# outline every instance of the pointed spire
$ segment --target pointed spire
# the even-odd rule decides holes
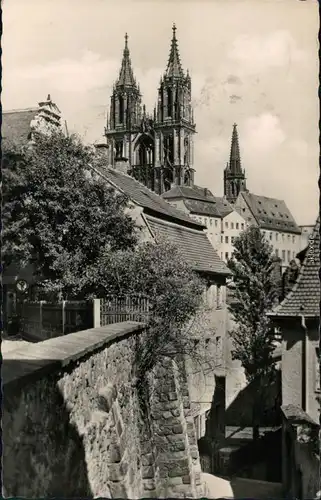
[[[125,45],[123,53],[123,56],[119,78],[116,84],[117,87],[121,86],[132,87],[136,87],[136,82],[133,73],[128,45],[128,35],[129,34],[125,33]]]
[[[232,173],[242,173],[241,164],[241,163],[238,134],[237,129],[237,125],[238,124],[234,123],[233,128],[231,145],[230,158],[229,167]]]
[[[179,55],[177,40],[176,35],[176,27],[174,23],[172,29],[173,33],[171,43],[170,53],[167,68],[165,73],[166,77],[179,77],[184,78],[184,74],[182,68]]]

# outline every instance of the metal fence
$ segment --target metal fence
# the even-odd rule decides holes
[[[108,296],[100,300],[100,326],[104,326],[115,323],[127,321],[132,321],[147,322],[151,313],[150,302],[148,297],[140,295],[136,296],[119,295],[117,296]]]
[[[93,327],[93,306],[92,302],[82,301],[65,301],[54,303],[42,301],[34,302],[26,302],[22,303],[21,320],[21,324],[20,328],[22,336],[33,338],[40,341],[78,331],[84,330]]]

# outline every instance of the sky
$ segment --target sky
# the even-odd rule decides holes
[[[115,0],[3,0],[2,106],[4,110],[34,107],[49,94],[60,109],[70,131],[78,132],[86,142],[101,142],[113,84],[119,72],[124,42],[124,33],[128,32],[131,57],[135,76],[140,86],[147,109],[152,111],[157,99],[158,84],[167,64],[173,22],[177,27],[177,36],[183,70],[189,69],[192,80],[192,95],[197,133],[194,139],[194,153],[195,183],[210,189],[217,196],[223,195],[223,171],[229,156],[233,122],[238,124],[242,164],[246,171],[248,189],[255,194],[284,199],[298,224],[314,224],[319,208],[319,193],[317,183],[319,172],[318,29],[318,4],[316,0]]]

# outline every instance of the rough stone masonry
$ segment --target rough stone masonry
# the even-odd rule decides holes
[[[143,325],[127,322],[102,328],[79,332],[12,351],[5,356],[3,362],[3,482],[5,495],[12,497],[97,497],[120,498],[175,497],[202,497],[201,472],[193,421],[188,415],[189,399],[186,377],[172,360],[164,359],[156,368],[148,380],[150,397],[149,403],[143,413],[134,382],[134,358],[136,337],[143,332]]]

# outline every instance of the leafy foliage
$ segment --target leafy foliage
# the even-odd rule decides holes
[[[271,355],[274,348],[273,344],[274,336],[267,313],[271,308],[278,296],[278,290],[274,272],[275,266],[275,260],[272,252],[272,248],[265,240],[258,227],[250,227],[235,240],[233,258],[228,262],[228,266],[233,273],[234,291],[235,302],[230,307],[236,325],[231,334],[234,346],[233,357],[241,361],[248,379],[252,380],[268,373],[271,363]]]
[[[186,352],[186,341],[181,329],[194,317],[200,306],[204,287],[202,282],[183,260],[177,247],[165,240],[158,240],[157,245],[153,242],[146,242],[141,244],[134,250],[129,249],[116,252],[106,251],[101,257],[97,266],[88,273],[89,280],[87,289],[93,289],[95,283],[100,285],[95,290],[96,295],[102,297],[107,294],[143,294],[149,298],[152,309],[148,335],[144,347],[144,354],[140,353],[141,362],[145,367],[153,365],[160,355],[175,356],[180,353]]]
[[[110,188],[99,178],[94,178],[89,168],[98,160],[92,149],[83,145],[76,136],[66,137],[60,132],[56,132],[49,136],[39,134],[32,146],[22,151],[11,149],[3,152],[3,193],[4,197],[3,218],[3,257],[5,267],[14,262],[23,267],[27,263],[33,263],[37,273],[44,281],[48,289],[63,291],[64,295],[82,296],[82,290],[80,285],[88,267],[95,264],[106,247],[112,250],[131,248],[137,243],[137,233],[134,222],[125,211],[127,199]]]
[[[272,248],[265,240],[259,228],[251,226],[235,240],[233,256],[227,265],[233,273],[234,291],[234,303],[229,307],[235,322],[235,326],[230,333],[233,340],[232,356],[241,362],[248,380],[256,394],[252,408],[253,439],[257,439],[259,435],[259,425],[262,403],[270,385],[275,379],[276,374],[274,361],[272,355],[274,348],[274,332],[270,323],[267,313],[278,299],[279,285],[276,278],[275,267],[275,259],[272,252]]]

